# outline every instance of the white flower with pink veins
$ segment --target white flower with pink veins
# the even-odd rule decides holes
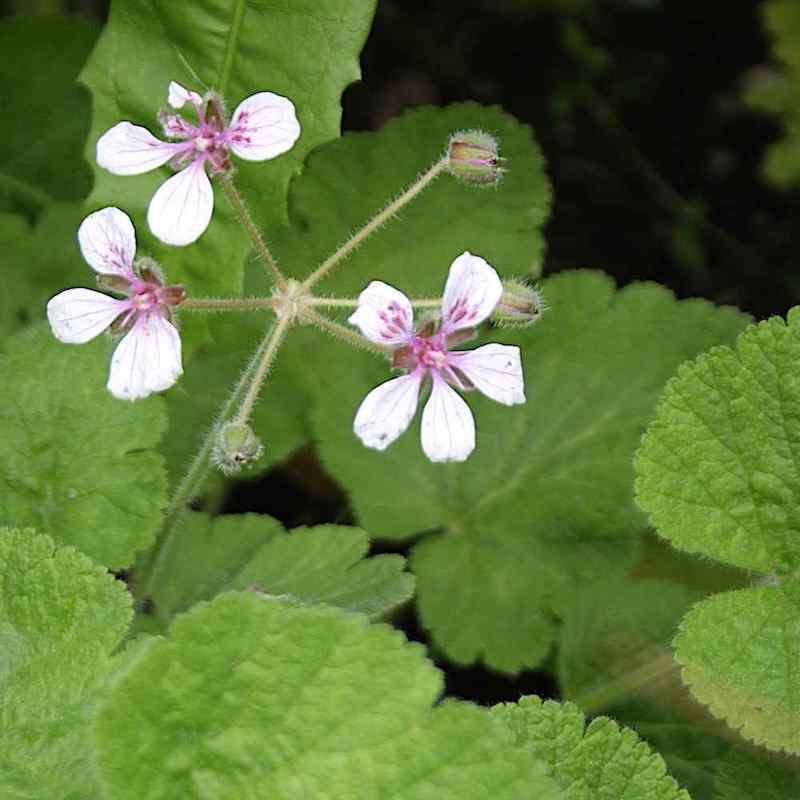
[[[355,417],[354,432],[367,447],[383,451],[406,430],[414,416],[424,380],[431,379],[431,393],[422,413],[421,440],[423,452],[433,462],[464,461],[475,448],[475,423],[469,407],[452,387],[465,391],[475,388],[495,401],[508,405],[522,404],[526,401],[519,347],[492,343],[467,352],[450,350],[450,346],[465,339],[464,332],[475,328],[491,314],[504,292],[498,273],[483,259],[466,252],[452,262],[444,292],[439,330],[427,325],[415,333],[411,301],[402,293],[381,281],[372,281],[360,295],[357,309],[349,319],[370,341],[395,348],[393,366],[406,370],[407,374],[385,382],[367,394]]]
[[[225,120],[220,100],[213,93],[205,99],[171,81],[168,92],[168,104],[175,110],[183,108],[188,101],[194,108],[198,120],[195,125],[167,108],[158,115],[165,135],[178,141],[164,142],[152,135],[146,128],[124,121],[111,128],[97,142],[96,158],[99,165],[115,175],[132,175],[148,172],[168,163],[178,172],[159,187],[149,203],[147,219],[152,232],[163,242],[173,245],[187,245],[198,239],[210,224],[214,201],[213,191],[206,169],[213,175],[227,173],[231,168],[229,152],[251,162],[271,159],[291,149],[301,133],[293,104],[288,98],[268,92],[259,92],[243,100],[235,110],[229,123]]]
[[[170,310],[186,297],[182,286],[165,286],[154,262],[144,258],[134,264],[136,245],[134,228],[128,216],[118,208],[108,207],[93,213],[82,222],[78,232],[79,245],[84,258],[98,274],[98,285],[125,296],[118,300],[100,292],[82,288],[67,289],[54,297],[47,303],[47,317],[56,338],[67,344],[81,344],[89,341],[108,329],[125,334],[113,353],[107,387],[116,398],[133,401],[168,388],[182,375],[181,341],[178,331],[170,321]]]

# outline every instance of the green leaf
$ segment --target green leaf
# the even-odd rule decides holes
[[[201,513],[192,513],[186,517],[173,536],[153,577],[154,591],[152,595],[158,615],[166,618],[226,589],[255,589],[270,596],[287,596],[307,603],[325,603],[353,611],[379,615],[407,600],[413,594],[413,578],[404,572],[405,560],[401,556],[387,555],[366,559],[370,541],[366,533],[355,528],[331,525],[297,529],[289,534],[270,516],[251,514],[223,516],[212,519]]]
[[[259,225],[273,226],[286,220],[286,187],[311,149],[338,136],[341,116],[340,96],[347,85],[360,77],[358,57],[372,18],[375,0],[289,0],[277,4],[243,0],[195,0],[190,4],[166,4],[152,0],[114,0],[107,25],[82,77],[94,97],[94,117],[85,155],[94,165],[96,140],[116,123],[126,119],[160,134],[156,112],[166,104],[168,83],[173,80],[202,93],[208,86],[223,95],[231,112],[247,95],[266,90],[287,96],[294,102],[302,128],[301,137],[291,151],[267,163],[238,163],[237,183]],[[159,245],[147,232],[144,217],[149,198],[170,173],[167,167],[143,176],[115,177],[95,166],[95,189],[90,198],[90,206],[118,205],[132,215],[145,250],[162,259],[170,279],[185,283],[191,294],[240,293],[245,259],[251,245],[219,191],[214,217],[208,231],[191,247],[180,250]]]
[[[36,535],[32,530],[0,529],[0,738],[0,793],[5,798],[34,800],[41,797],[81,800],[97,797],[88,734],[90,716],[112,665],[108,653],[119,644],[131,617],[130,600],[123,584],[72,548],[57,548],[49,537]]]
[[[293,606],[249,594],[228,593],[175,619],[169,640],[155,641],[118,682],[98,720],[95,739],[98,763],[106,794],[115,798],[170,797],[250,800],[319,797],[424,800],[433,796],[458,800],[531,797],[556,800],[555,789],[540,767],[510,746],[509,737],[476,706],[449,703],[431,712],[431,706],[441,689],[441,676],[424,658],[422,649],[384,625],[368,625],[364,617],[328,607]]]
[[[769,180],[780,186],[796,185],[800,179],[800,111],[796,100],[800,91],[800,9],[794,0],[771,0],[762,4],[765,25],[773,40],[773,54],[779,65],[776,69],[761,68],[750,75],[746,87],[745,100],[752,107],[778,117],[783,129],[783,137],[768,147],[764,165],[764,173]]]
[[[666,773],[663,759],[655,753],[630,730],[620,728],[609,718],[597,717],[584,730],[585,720],[578,706],[542,700],[534,695],[521,698],[518,704],[501,704],[492,709],[493,716],[507,725],[513,734],[517,745],[549,765],[555,778],[562,788],[564,800],[689,800],[689,795]]]
[[[446,271],[453,259],[466,249],[483,256],[502,272],[529,275],[540,275],[544,242],[540,231],[550,211],[550,189],[541,155],[529,128],[498,108],[467,103],[441,108],[424,108],[408,112],[376,133],[349,134],[312,154],[302,177],[291,184],[291,228],[276,232],[275,244],[283,262],[294,277],[304,277],[420,174],[443,155],[450,135],[459,129],[480,127],[498,136],[502,156],[507,158],[508,172],[497,188],[468,186],[447,175],[440,177],[391,222],[366,241],[320,285],[323,291],[355,296],[373,279],[381,279],[411,294],[441,296]]]
[[[788,800],[788,798],[800,797],[800,764],[797,759],[765,758],[756,758],[754,754],[743,750],[734,750],[726,755],[718,767],[715,782],[717,793],[717,800]]]
[[[116,569],[130,564],[136,551],[149,545],[159,524],[166,487],[162,458],[153,452],[166,424],[163,400],[154,397],[132,404],[114,399],[105,388],[111,347],[104,337],[81,346],[61,345],[42,324],[6,340],[6,354],[0,358],[0,374],[5,376],[0,387],[0,474],[4,477],[0,496],[0,519],[16,526],[31,525],[53,537],[58,544],[73,544],[100,563]]]
[[[30,228],[22,216],[0,213],[0,250],[3,254],[3,266],[13,275],[14,289],[4,293],[0,302],[0,334],[7,336],[32,322],[44,319],[47,300],[63,289],[78,286],[93,287],[94,274],[82,258],[78,249],[76,233],[83,215],[79,204],[51,203],[41,213],[34,228]]]
[[[719,594],[698,603],[685,617],[675,641],[676,657],[683,666],[683,678],[697,698],[746,737],[769,748],[800,754],[800,676],[796,670],[800,659],[800,609],[796,597],[776,586],[763,586]]]
[[[800,381],[796,372],[800,359],[800,314],[791,311],[788,325],[778,317],[749,328],[733,347],[716,348],[681,368],[668,385],[636,458],[636,491],[638,504],[648,513],[659,534],[681,548],[743,567],[767,572],[788,570],[800,564],[800,540],[796,535],[800,520]]]
[[[86,90],[76,84],[76,79],[99,32],[97,24],[78,17],[32,17],[20,16],[0,21],[0,82],[4,87],[3,149],[0,153],[0,208],[32,213],[54,200],[80,200],[88,194],[91,186],[91,171],[80,153],[89,129],[90,99]]]
[[[551,309],[537,326],[521,331],[490,331],[486,339],[520,345],[527,384],[528,404],[508,409],[474,392],[469,399],[477,427],[477,448],[465,464],[430,464],[421,453],[417,423],[384,453],[365,449],[352,433],[352,419],[366,392],[391,376],[384,362],[356,354],[327,355],[328,366],[315,360],[320,387],[313,420],[323,462],[349,492],[360,525],[377,537],[403,539],[434,529],[444,533],[417,546],[413,561],[423,622],[450,658],[465,664],[482,657],[490,667],[510,671],[538,664],[547,650],[553,629],[551,617],[558,608],[558,589],[594,573],[594,558],[615,558],[644,522],[632,499],[632,456],[664,383],[678,364],[714,343],[730,341],[746,322],[744,315],[697,300],[678,302],[663,288],[642,283],[616,292],[610,279],[597,273],[577,272],[560,274],[544,282],[543,293]],[[462,608],[472,623],[464,626],[453,608]]]

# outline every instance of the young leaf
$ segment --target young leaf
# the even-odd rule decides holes
[[[297,529],[288,534],[277,521],[265,515],[248,514],[224,516],[212,519],[201,513],[190,513],[176,531],[153,579],[155,590],[152,595],[157,614],[164,619],[226,589],[253,589],[270,596],[286,596],[303,602],[335,605],[347,610],[378,615],[407,600],[413,592],[413,577],[403,571],[406,560],[393,554],[366,559],[369,542],[367,534],[358,529],[329,525]]]
[[[800,659],[800,637],[798,633],[798,616],[800,612],[796,597],[778,587],[763,586],[719,594],[698,603],[685,617],[675,641],[676,656],[683,666],[683,678],[697,698],[709,706],[715,715],[722,718],[748,738],[771,749],[781,749],[800,755],[800,677],[796,671]]]
[[[76,78],[86,59],[99,31],[96,24],[76,16],[46,17],[19,16],[0,20],[0,81],[4,87],[3,149],[0,153],[0,207],[30,214],[55,200],[80,200],[88,194],[91,186],[91,169],[80,153],[89,128],[90,99],[86,89],[76,84]]]
[[[202,94],[208,87],[221,93],[231,111],[248,95],[267,90],[287,97],[294,102],[302,129],[300,138],[291,150],[268,163],[241,163],[236,179],[259,225],[273,226],[285,219],[287,185],[311,149],[338,136],[341,115],[340,96],[347,85],[360,77],[358,57],[372,18],[375,0],[288,0],[277,5],[241,0],[198,0],[188,9],[182,4],[166,4],[150,0],[114,0],[106,27],[82,77],[94,97],[94,117],[85,155],[94,165],[96,140],[113,125],[125,119],[159,134],[157,111],[166,104],[168,83],[173,80]],[[190,249],[169,251],[170,279],[185,283],[191,294],[240,292],[245,259],[251,244],[219,191],[210,229]],[[145,210],[154,191],[169,175],[168,167],[137,177],[117,177],[95,166],[95,189],[90,198],[90,206],[121,205],[134,219],[142,239],[146,237]],[[150,241],[145,249],[157,256],[167,249]]]
[[[433,529],[446,532],[419,545],[413,558],[423,622],[451,659],[467,664],[481,657],[493,668],[512,671],[539,663],[547,650],[552,629],[551,614],[559,608],[556,588],[603,570],[592,559],[605,551],[629,547],[631,536],[644,522],[632,499],[632,456],[662,386],[678,364],[714,343],[729,341],[743,328],[747,318],[731,309],[717,309],[702,300],[677,302],[668,291],[653,285],[634,285],[616,293],[610,279],[594,272],[563,273],[544,282],[543,293],[551,308],[537,326],[521,331],[492,331],[487,338],[521,346],[528,403],[509,409],[474,393],[468,398],[477,426],[477,449],[464,464],[430,464],[420,450],[418,423],[383,453],[365,449],[352,433],[354,413],[368,391],[392,376],[383,361],[345,352],[328,360],[335,375],[320,360],[316,373],[319,386],[313,421],[324,464],[349,491],[360,525],[378,537],[402,539]]]
[[[130,564],[136,551],[149,545],[160,522],[160,510],[165,501],[166,484],[162,457],[153,452],[166,423],[163,401],[157,397],[131,404],[113,398],[105,388],[110,354],[109,342],[102,338],[77,347],[58,343],[45,326],[37,326],[7,339],[5,355],[0,356],[0,373],[5,377],[0,386],[0,474],[4,475],[0,501],[0,519],[10,524],[34,526],[61,544],[72,544],[107,567],[120,568]]]
[[[663,759],[655,753],[630,730],[619,728],[612,720],[602,717],[595,718],[584,731],[585,720],[580,710],[571,703],[561,704],[529,695],[521,699],[518,704],[502,704],[492,708],[492,715],[512,731],[517,745],[548,764],[561,787],[563,800],[690,800],[689,795],[666,773]]]
[[[98,718],[95,740],[98,764],[106,794],[120,799],[145,797],[213,797],[219,800],[305,800],[310,797],[422,800],[432,797],[462,800],[490,797],[512,800],[528,795],[546,800],[556,800],[556,790],[538,765],[510,746],[509,737],[481,710],[465,704],[447,704],[432,712],[431,705],[441,689],[441,676],[424,658],[422,650],[385,625],[368,625],[364,617],[328,607],[293,606],[247,593],[227,593],[174,620],[170,639],[154,642],[118,682]]]
[[[57,548],[49,537],[37,535],[31,530],[13,530],[0,529],[0,665],[0,796],[12,798],[63,798],[67,800],[86,800],[97,797],[87,733],[92,709],[111,668],[110,651],[119,644],[131,617],[130,600],[123,584],[71,547]]]
[[[408,112],[376,133],[349,134],[312,154],[303,176],[291,184],[291,228],[276,233],[275,244],[284,262],[295,277],[301,278],[347,240],[348,236],[382,209],[394,196],[443,155],[450,135],[459,129],[480,127],[492,132],[500,141],[501,155],[508,159],[509,170],[497,188],[468,186],[444,174],[403,210],[401,218],[386,225],[378,234],[368,239],[321,284],[324,291],[356,296],[370,280],[380,279],[405,291],[421,295],[441,295],[445,275],[452,260],[466,250],[484,256],[504,274],[540,275],[543,247],[541,228],[550,212],[550,185],[544,173],[543,159],[529,128],[498,108],[467,103],[441,108],[425,108]]]
[[[734,347],[716,348],[680,368],[668,385],[636,458],[636,491],[638,504],[649,514],[656,529],[676,546],[742,567],[766,572],[785,571],[800,565],[800,539],[796,534],[800,521],[800,383],[797,377],[797,365],[800,361],[800,314],[796,308],[789,315],[788,324],[776,317],[746,330]]]

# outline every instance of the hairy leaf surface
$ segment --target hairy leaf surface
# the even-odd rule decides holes
[[[510,739],[480,708],[451,702],[431,712],[431,706],[441,689],[441,676],[424,658],[422,650],[385,625],[368,625],[366,618],[333,608],[293,606],[249,593],[227,593],[179,618],[172,625],[170,639],[153,643],[118,682],[97,722],[96,741],[99,765],[106,793],[122,800],[147,796],[249,800],[323,797],[424,800],[431,797],[465,800],[490,797],[512,800],[528,795],[547,800],[557,800],[556,788],[543,773],[543,767],[510,746]]]
[[[160,522],[166,487],[163,459],[153,451],[167,422],[162,399],[153,397],[133,404],[114,399],[105,388],[111,347],[105,337],[80,346],[59,344],[43,324],[7,339],[5,353],[0,359],[0,373],[5,377],[0,385],[0,474],[3,482],[0,494],[0,519],[9,524],[34,526],[60,544],[72,544],[106,567],[118,568],[130,565],[135,552],[150,544]]]
[[[586,726],[583,714],[574,704],[540,700],[536,695],[521,698],[518,704],[501,704],[492,709],[493,716],[507,725],[512,732],[517,744],[533,756],[546,762],[562,789],[565,800],[690,800],[689,796],[666,772],[663,759],[655,753],[629,729],[621,729],[610,719],[598,716]]]
[[[46,797],[81,800],[97,797],[88,735],[90,714],[112,664],[109,653],[120,641],[131,617],[130,600],[123,584],[71,547],[57,548],[51,539],[28,530],[0,529],[0,744],[0,793],[4,798],[31,799]]]

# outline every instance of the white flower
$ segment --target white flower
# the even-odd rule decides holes
[[[164,286],[151,261],[134,264],[136,245],[135,232],[129,217],[119,209],[111,207],[94,212],[83,221],[78,232],[79,245],[85,259],[98,274],[98,281],[117,293],[125,295],[124,299],[115,299],[97,291],[81,288],[69,289],[53,297],[47,304],[47,316],[54,334],[62,343],[77,344],[88,342],[110,327],[126,332],[113,354],[107,388],[117,399],[136,400],[171,387],[182,374],[181,345],[179,333],[170,321],[170,308],[179,304],[185,296],[181,286]]]
[[[395,348],[394,365],[405,369],[408,374],[385,382],[367,394],[355,417],[354,432],[368,448],[383,450],[406,430],[414,416],[424,379],[431,378],[431,394],[423,410],[421,436],[423,452],[433,462],[464,461],[475,447],[475,426],[471,411],[452,386],[462,390],[476,389],[492,399],[507,405],[525,403],[524,386],[519,347],[490,343],[469,352],[450,351],[449,344],[460,337],[455,331],[476,327],[491,314],[502,294],[502,284],[495,270],[483,259],[465,252],[451,264],[442,304],[441,324],[438,331],[414,331],[412,305],[405,295],[383,282],[373,281],[360,295],[357,309],[348,320],[373,342]]]
[[[205,102],[198,94],[171,81],[168,91],[169,110],[162,111],[159,116],[165,135],[177,141],[165,142],[156,138],[146,129],[126,121],[118,123],[98,139],[96,157],[99,165],[116,175],[132,175],[151,171],[169,162],[177,172],[157,190],[150,202],[147,218],[153,234],[169,245],[187,245],[195,241],[207,228],[213,211],[213,192],[206,168],[213,175],[230,171],[229,151],[245,160],[258,161],[271,159],[291,149],[301,133],[293,103],[287,98],[268,92],[260,92],[242,100],[227,124],[219,99],[211,94]],[[198,121],[194,124],[175,112],[189,102],[193,107]]]

